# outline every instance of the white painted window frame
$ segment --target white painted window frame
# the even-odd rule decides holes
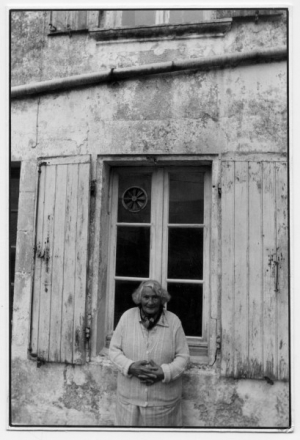
[[[143,224],[143,226],[150,226],[151,236],[149,279],[156,279],[164,284],[167,282],[175,282],[179,280],[167,279],[168,230],[168,229],[177,225],[169,225],[168,220],[169,194],[169,177],[168,172],[172,169],[178,171],[183,169],[179,166],[173,167],[163,166],[157,170],[153,167],[154,172],[152,177],[151,220],[150,224]],[[202,228],[204,232],[203,237],[203,280],[180,280],[181,283],[203,284],[202,335],[201,337],[186,336],[192,353],[197,355],[201,349],[208,352],[209,329],[208,328],[209,320],[210,288],[210,260],[209,256],[210,252],[211,218],[211,168],[191,164],[184,167],[185,172],[188,167],[204,172],[204,224],[194,225],[183,225],[190,228],[197,227]],[[106,313],[106,324],[108,341],[114,329],[115,284],[115,280],[127,280],[142,281],[148,278],[137,278],[121,277],[115,276],[116,248],[117,226],[124,223],[117,223],[118,185],[118,175],[112,168],[111,173],[112,173],[110,193],[110,208],[111,218],[110,222],[109,243],[108,270],[107,290],[108,294]],[[162,205],[164,209],[162,213],[160,209]],[[155,192],[156,197],[153,197]]]

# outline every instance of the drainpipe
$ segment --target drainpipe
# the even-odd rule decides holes
[[[15,99],[43,93],[55,92],[78,87],[132,78],[149,75],[166,73],[187,70],[192,70],[205,71],[215,69],[221,69],[227,67],[235,67],[241,65],[279,61],[283,60],[287,58],[287,47],[280,47],[275,49],[272,48],[263,50],[240,53],[236,53],[219,56],[198,58],[190,60],[168,62],[148,64],[141,66],[137,66],[126,68],[113,68],[102,72],[78,75],[57,79],[24,85],[12,87],[11,92],[11,99]]]

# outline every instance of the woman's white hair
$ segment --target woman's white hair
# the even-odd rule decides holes
[[[141,298],[142,292],[145,287],[149,287],[155,292],[158,297],[160,297],[162,305],[166,304],[171,298],[171,296],[167,291],[166,289],[163,289],[159,282],[155,280],[148,280],[142,282],[132,295],[132,298],[135,304],[140,304],[141,302]]]

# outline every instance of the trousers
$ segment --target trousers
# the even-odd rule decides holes
[[[116,406],[116,425],[123,426],[127,426],[164,427],[162,426],[175,427],[182,426],[182,411],[180,399],[174,406],[152,406],[144,407],[122,402],[118,398]]]

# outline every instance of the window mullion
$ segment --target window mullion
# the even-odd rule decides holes
[[[163,169],[158,169],[154,171],[152,178],[152,198],[151,221],[151,234],[150,257],[150,278],[161,282],[162,278],[162,274],[161,269],[162,265],[161,261],[162,255],[162,248],[163,226],[162,220],[163,202],[163,188],[164,174]]]

